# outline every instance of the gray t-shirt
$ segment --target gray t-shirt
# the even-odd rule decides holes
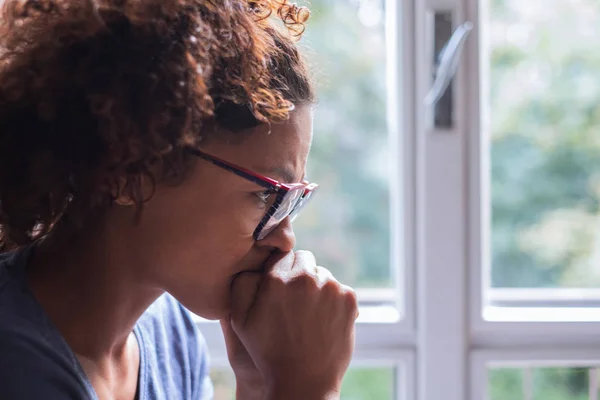
[[[29,290],[25,278],[25,267],[30,251],[22,250],[0,255],[0,400],[98,400],[97,396],[74,354]],[[213,398],[213,390],[209,375],[208,355],[206,345],[188,311],[171,296],[165,293],[149,307],[135,325],[134,332],[140,351],[140,367],[137,400],[207,400]]]

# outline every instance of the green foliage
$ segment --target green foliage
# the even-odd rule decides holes
[[[594,1],[581,1],[576,7],[564,0],[522,2],[506,0],[493,2],[489,19],[490,45],[490,99],[483,99],[490,107],[491,124],[492,252],[492,284],[496,287],[576,287],[597,286],[600,282],[598,253],[600,195],[599,187],[600,165],[600,113],[598,105],[600,98],[600,55],[596,50],[600,42],[599,27],[594,23],[598,10]]]
[[[589,372],[587,368],[536,368],[529,371],[515,368],[490,369],[488,374],[489,382],[489,400],[520,400],[525,399],[525,393],[529,391],[532,400],[588,400]],[[530,387],[526,389],[525,376],[526,372],[530,374],[528,379]]]
[[[343,384],[341,396],[341,400],[390,400],[394,399],[394,390],[395,386],[394,377],[394,369],[390,368],[355,368],[348,371]]]
[[[516,369],[493,369],[488,372],[489,391],[488,395],[490,400],[521,400],[523,397],[523,389],[522,374],[520,370]]]

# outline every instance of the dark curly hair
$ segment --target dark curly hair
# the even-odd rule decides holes
[[[83,217],[93,210],[107,209],[121,193],[131,198],[140,210],[147,199],[142,198],[142,180],[148,179],[152,182],[174,182],[184,177],[190,163],[185,148],[198,145],[208,123],[216,123],[231,132],[237,132],[261,123],[278,123],[286,119],[294,105],[315,101],[306,67],[294,42],[302,34],[309,15],[308,9],[277,0],[4,0],[0,22],[0,252],[26,244],[48,233],[64,215]]]

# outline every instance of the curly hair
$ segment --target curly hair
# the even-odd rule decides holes
[[[314,95],[305,65],[294,42],[303,32],[310,11],[281,0],[5,0],[0,14],[0,252],[29,243],[48,233],[64,215],[85,215],[94,209],[107,209],[121,193],[130,197],[140,211],[146,199],[142,197],[142,179],[155,183],[184,177],[191,164],[184,148],[198,145],[208,120],[213,121],[230,131],[237,132],[261,123],[277,123],[286,119],[295,104],[314,101]]]

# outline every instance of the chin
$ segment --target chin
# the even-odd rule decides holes
[[[194,314],[202,318],[209,320],[219,320],[229,318],[230,311],[228,302],[221,304],[212,303],[205,299],[191,298],[184,296],[179,296],[173,295],[184,307]]]
[[[213,310],[206,312],[195,312],[192,310],[188,308],[190,311],[204,319],[214,321],[220,321],[220,320],[229,318],[229,312],[218,312]]]

